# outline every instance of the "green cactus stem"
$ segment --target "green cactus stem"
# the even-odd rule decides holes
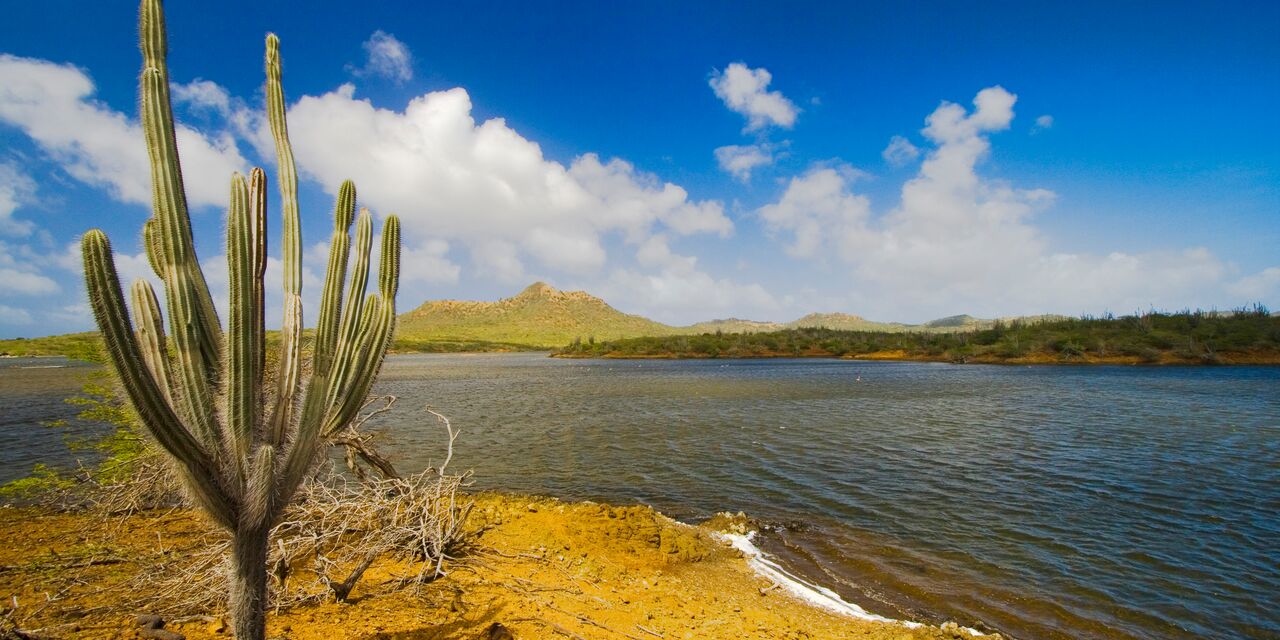
[[[140,12],[140,45],[143,55],[140,106],[153,186],[153,214],[143,228],[143,242],[150,265],[162,282],[169,329],[166,335],[159,299],[146,279],[131,284],[132,317],[127,309],[107,236],[98,230],[87,231],[82,240],[85,280],[92,309],[128,398],[158,445],[169,455],[195,503],[233,536],[229,600],[237,639],[263,640],[267,602],[266,567],[269,531],[318,458],[324,437],[352,421],[376,378],[394,331],[400,244],[399,219],[389,215],[383,226],[377,293],[367,294],[373,218],[364,208],[356,217],[356,189],[348,180],[339,189],[313,359],[309,369],[302,364],[301,243],[296,171],[287,131],[278,38],[266,36],[267,111],[276,149],[282,210],[283,302],[284,314],[278,380],[265,382],[266,175],[260,168],[231,178],[226,240],[229,282],[228,322],[224,333],[197,258],[188,214],[169,95],[164,18],[160,0],[142,0]],[[275,386],[275,403],[267,405],[266,383]],[[349,232],[354,217],[357,228],[353,257]]]

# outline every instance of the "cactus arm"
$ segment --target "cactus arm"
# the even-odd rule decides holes
[[[198,333],[202,364],[211,378],[220,362],[220,327],[205,278],[200,270],[194,246],[176,141],[168,82],[166,34],[161,2],[157,0],[144,0],[140,10],[140,46],[143,56],[141,111],[152,176],[154,216],[158,221],[165,259],[180,265],[190,282],[188,295],[192,296],[194,318]]]
[[[256,337],[253,354],[256,359],[254,383],[260,390],[266,366],[265,357],[265,293],[263,284],[266,270],[267,216],[266,173],[260,168],[256,167],[251,171],[249,185],[249,211],[251,236],[250,241],[252,264],[253,303],[257,305],[259,311],[254,318],[253,332]]]
[[[86,287],[92,308],[113,365],[143,423],[156,440],[179,464],[182,474],[193,494],[216,522],[225,527],[233,528],[236,518],[235,509],[221,486],[216,464],[197,438],[185,428],[164,397],[155,380],[146,366],[131,328],[108,240],[100,230],[91,230],[81,239]]]
[[[143,360],[167,403],[172,407],[171,375],[168,355],[163,330],[163,321],[157,298],[150,284],[144,279],[139,278],[132,284],[131,293],[134,315],[138,320],[138,325],[134,332]]]
[[[313,357],[315,375],[324,376],[329,371],[337,339],[341,308],[341,297],[345,279],[350,245],[350,228],[354,218],[356,197],[354,184],[348,180],[341,185],[334,211],[334,225],[322,298]]]
[[[258,333],[258,320],[262,315],[260,301],[256,295],[254,284],[261,276],[256,271],[257,248],[253,244],[256,230],[249,201],[249,190],[243,176],[237,173],[233,176],[227,226],[227,250],[230,312],[227,336],[227,365],[224,377],[224,387],[227,406],[225,412],[228,445],[234,461],[243,461],[249,458],[257,422],[258,404],[259,357],[255,350],[260,341]]]
[[[369,393],[380,369],[393,335],[396,317],[395,298],[398,288],[400,260],[400,232],[398,218],[393,215],[388,217],[383,227],[379,274],[379,293],[371,327],[362,336],[360,349],[352,359],[354,373],[350,382],[342,391],[341,401],[334,407],[326,418],[323,432],[326,436],[331,435],[351,421]]]
[[[301,287],[300,241],[298,231],[298,213],[296,168],[287,129],[285,100],[282,86],[279,41],[275,34],[268,34],[266,41],[266,82],[267,114],[275,145],[279,175],[279,187],[284,225],[283,260],[285,264],[284,275],[284,287],[287,293],[300,293]]]
[[[159,0],[143,0],[140,11],[140,40],[144,59],[140,98],[143,128],[151,169],[155,226],[150,235],[157,245],[147,249],[160,259],[170,323],[170,335],[174,341],[182,391],[179,395],[195,433],[210,451],[217,452],[218,436],[210,386],[220,364],[220,329],[208,295],[208,289],[195,255],[175,138],[165,59],[166,51],[164,19]]]
[[[389,303],[394,310],[394,300],[398,291],[401,251],[400,225],[398,216],[391,214],[383,224],[379,271],[379,289],[384,301]]]
[[[283,443],[297,405],[296,397],[301,375],[301,340],[302,328],[301,297],[301,243],[298,217],[296,171],[285,120],[285,103],[282,86],[278,38],[273,34],[267,34],[265,54],[267,114],[275,145],[279,175],[279,189],[282,201],[282,240],[284,311],[276,406],[270,424],[271,443],[278,446]]]
[[[368,282],[369,262],[372,243],[372,217],[368,209],[361,208],[356,224],[356,236],[355,259],[348,288],[346,303],[342,310],[342,319],[337,340],[335,357],[329,373],[330,381],[326,403],[326,409],[334,406],[338,400],[338,395],[349,378],[353,360],[352,355],[359,344],[358,339],[359,323],[362,316],[362,306]]]
[[[157,277],[163,279],[165,261],[161,254],[163,250],[159,236],[159,222],[154,218],[150,218],[144,223],[143,232],[143,242],[148,262]]]
[[[322,415],[310,415],[301,422],[283,469],[284,495],[292,495],[314,463],[320,434],[328,432],[329,416],[332,412]],[[364,314],[360,321],[356,339],[361,346],[368,342],[376,320],[379,303],[376,295],[371,295],[363,306]],[[318,399],[323,397],[324,385],[334,385],[333,381],[319,376],[312,380],[317,386],[313,389]],[[339,396],[339,403],[346,403],[347,398]],[[319,402],[309,408],[322,408]],[[350,357],[354,359],[359,352]]]
[[[302,309],[300,296],[286,294],[284,303],[285,317],[281,332],[281,349],[276,399],[269,426],[267,443],[277,446],[282,445],[285,441],[296,410],[296,394],[299,384],[301,365],[301,353]]]

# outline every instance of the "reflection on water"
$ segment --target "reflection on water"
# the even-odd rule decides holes
[[[397,411],[378,422],[405,468],[420,468],[441,457],[440,432],[416,407],[430,403],[464,428],[453,464],[476,469],[482,486],[571,497],[650,503],[678,517],[695,519],[720,510],[744,510],[776,525],[765,547],[810,577],[875,611],[888,615],[989,625],[1020,638],[1280,637],[1275,595],[1280,589],[1280,368],[1009,367],[809,360],[703,361],[563,361],[531,355],[466,356],[400,356],[389,359],[377,390],[401,397]]]
[[[1280,593],[1280,368],[1009,367],[809,360],[719,361],[570,361],[523,354],[389,357],[376,391],[400,396],[396,410],[371,422],[402,470],[420,469],[443,457],[441,428],[418,408],[429,403],[462,427],[454,468],[474,468],[481,487],[619,502],[642,501],[680,518],[697,519],[721,510],[746,511],[771,525],[762,546],[799,572],[875,612],[898,617],[993,627],[1018,638],[1280,638],[1276,593]],[[84,369],[20,369],[24,361],[0,361],[0,481],[23,475],[35,461],[68,462],[59,431],[33,427],[37,422],[75,414],[61,399],[78,389]],[[69,364],[42,359],[25,365]]]

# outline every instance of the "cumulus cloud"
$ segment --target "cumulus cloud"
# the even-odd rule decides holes
[[[1045,130],[1051,128],[1054,123],[1054,116],[1046,114],[1036,117],[1033,131]]]
[[[734,229],[718,201],[692,201],[682,187],[664,182],[620,159],[604,160],[590,153],[579,156],[567,166],[545,158],[539,145],[521,136],[499,118],[477,123],[472,117],[470,96],[461,88],[429,93],[413,99],[403,112],[375,108],[369,101],[355,98],[353,86],[345,85],[330,93],[302,98],[289,111],[290,129],[300,169],[332,192],[346,177],[356,181],[362,201],[381,213],[397,212],[405,221],[406,247],[419,248],[432,241],[456,242],[466,248],[476,269],[503,282],[515,283],[527,278],[526,260],[544,268],[572,274],[599,270],[608,257],[601,238],[613,233],[634,244],[663,229],[679,235],[710,233],[727,237]],[[415,266],[406,262],[406,275],[412,279]]]
[[[979,91],[972,110],[944,101],[926,120],[922,133],[932,144],[917,175],[903,185],[898,205],[882,215],[873,216],[866,199],[853,191],[851,177],[829,168],[816,168],[791,180],[778,202],[757,210],[767,226],[784,237],[789,254],[810,259],[834,258],[845,263],[862,309],[900,318],[905,313],[944,315],[961,311],[989,315],[1030,312],[1076,313],[1109,309],[1124,311],[1152,306],[1183,307],[1191,294],[1223,282],[1231,270],[1204,248],[1134,254],[1115,252],[1103,255],[1053,252],[1030,219],[1054,200],[1055,194],[1043,189],[1023,189],[979,175],[978,167],[990,152],[990,134],[1010,127],[1016,96],[998,86]],[[1266,290],[1266,274],[1241,283],[1241,289]]]
[[[888,144],[881,154],[884,159],[891,165],[895,167],[902,167],[913,162],[918,158],[920,153],[918,148],[906,138],[899,135],[893,136]]]
[[[197,109],[203,109],[228,117],[232,111],[232,98],[227,90],[216,83],[208,80],[197,79],[185,84],[171,83],[171,98],[174,102],[188,104]]]
[[[847,184],[851,174],[848,168],[835,168],[818,166],[801,176],[792,178],[779,201],[760,208],[758,214],[770,231],[790,233],[792,241],[784,248],[789,255],[805,258],[815,258],[825,251],[845,252],[855,250],[855,246],[865,235],[865,229],[870,213],[870,204],[866,197],[848,192]]]
[[[34,324],[34,320],[30,313],[25,309],[0,304],[0,326],[6,325],[13,326],[24,326]]]
[[[0,267],[0,292],[17,295],[42,295],[56,293],[61,289],[54,280],[40,274],[9,268]]]
[[[151,200],[150,172],[140,124],[93,99],[94,85],[83,71],[71,65],[61,65],[46,61],[0,54],[0,120],[21,129],[72,176],[90,185],[104,187],[116,198],[125,202],[149,204]],[[209,136],[180,124],[175,132],[182,157],[188,201],[193,206],[225,204],[228,178],[235,171],[243,171],[246,164],[229,132]]]
[[[759,167],[771,165],[775,159],[771,145],[764,144],[754,145],[728,145],[717,148],[714,152],[720,168],[744,183],[749,181],[753,170]]]
[[[43,273],[50,261],[46,255],[25,244],[11,244],[0,241],[0,292],[9,295],[38,296],[58,293],[61,289],[57,282]]]
[[[720,98],[728,108],[748,118],[747,131],[759,130],[769,125],[789,128],[794,125],[799,109],[779,91],[767,91],[772,79],[770,72],[763,68],[752,69],[740,62],[730,63],[724,71],[714,73],[708,81],[716,96]]]
[[[1264,300],[1275,300],[1280,297],[1280,267],[1269,267],[1257,273],[1242,277],[1228,286],[1228,291],[1239,298],[1244,302],[1260,302]]]
[[[414,282],[429,284],[452,284],[458,281],[461,268],[448,257],[450,246],[445,240],[431,239],[420,245],[402,250],[402,264],[412,265],[412,269],[403,269],[402,279],[407,283]]]
[[[12,215],[18,208],[35,202],[36,184],[15,162],[0,162],[0,234],[12,236],[28,236],[33,231],[34,225],[29,221],[15,220]]]
[[[412,79],[413,74],[412,63],[413,59],[409,47],[392,35],[381,30],[377,30],[362,45],[367,55],[365,66],[352,70],[355,76],[375,76],[390,79],[398,84]]]
[[[640,314],[669,323],[686,324],[734,313],[772,317],[780,307],[779,301],[759,284],[738,282],[729,278],[718,278],[698,268],[696,257],[677,254],[670,249],[668,237],[660,234],[649,238],[638,247],[636,261],[649,270],[617,269],[610,273],[607,279],[594,287],[605,299],[626,301],[626,311]]]

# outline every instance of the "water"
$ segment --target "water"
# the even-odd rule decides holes
[[[817,360],[695,361],[559,361],[536,355],[452,355],[389,357],[376,391],[400,396],[396,410],[371,422],[402,471],[423,468],[443,457],[443,430],[419,408],[430,403],[462,428],[452,466],[475,469],[480,487],[649,505],[691,521],[722,510],[746,511],[768,525],[762,546],[792,569],[878,614],[928,621],[952,620],[1022,638],[1280,638],[1280,368],[1003,367]],[[0,370],[0,409],[9,410],[10,370]],[[10,443],[8,422],[0,433]]]
[[[0,358],[0,484],[29,475],[34,465],[42,463],[73,469],[77,460],[89,465],[96,463],[100,457],[96,451],[82,448],[69,454],[68,444],[95,440],[110,433],[110,426],[76,420],[76,416],[83,408],[66,403],[66,399],[79,393],[95,366],[63,358]]]

